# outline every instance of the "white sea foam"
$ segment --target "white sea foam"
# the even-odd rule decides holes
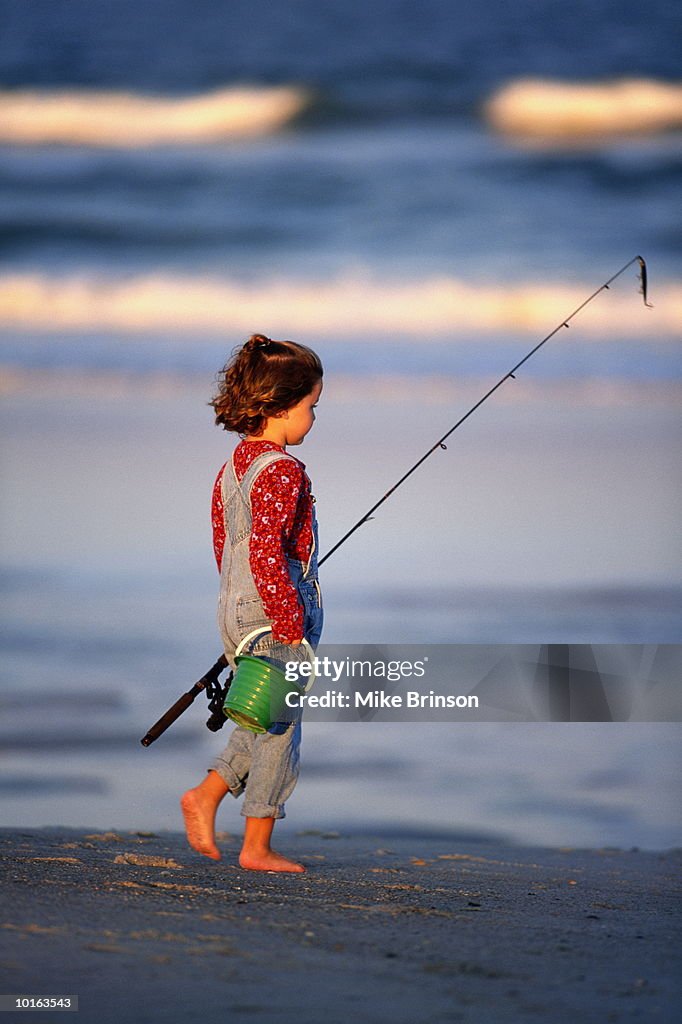
[[[446,277],[404,282],[374,280],[368,277],[348,277],[322,281],[290,279],[263,281],[249,285],[225,278],[156,274],[116,279],[75,276],[54,277],[33,273],[17,273],[0,276],[0,325],[10,329],[41,331],[111,331],[127,333],[224,334],[239,336],[257,329],[278,337],[297,333],[367,337],[394,333],[428,340],[456,335],[546,333],[594,291],[595,282],[571,285],[542,281],[493,285],[472,283]],[[674,282],[655,282],[654,309],[645,309],[637,292],[634,267],[631,280],[625,277],[575,318],[581,334],[596,338],[650,336],[660,339],[679,335],[682,324],[682,285]]]
[[[138,147],[163,144],[212,142],[230,138],[258,136],[276,131],[288,123],[309,104],[309,96],[303,89],[291,86],[276,87],[232,87],[200,95],[184,97],[161,97],[137,95],[131,93],[75,90],[69,91],[16,90],[0,92],[0,140],[20,144],[62,143],[95,146]]]
[[[650,135],[682,126],[682,86],[643,79],[625,79],[595,84],[563,82],[539,79],[520,79],[509,83],[492,96],[484,106],[484,113],[490,124],[500,132],[525,139],[565,141],[629,135]]]

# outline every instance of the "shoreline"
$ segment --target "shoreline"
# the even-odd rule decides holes
[[[493,840],[322,832],[280,833],[278,847],[307,866],[303,876],[243,871],[237,864],[240,836],[218,833],[223,859],[215,864],[192,851],[182,834],[17,828],[0,830],[2,913],[0,964],[1,994],[79,995],[80,1021],[174,1022],[198,1013],[206,1020],[302,1022],[381,1021],[576,1021],[674,1020],[679,998],[679,931],[673,878],[682,860],[682,850],[554,849],[516,847]]]

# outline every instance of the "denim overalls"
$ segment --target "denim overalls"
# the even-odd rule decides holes
[[[270,464],[283,459],[298,463],[292,456],[280,451],[266,451],[254,459],[240,482],[237,478],[232,459],[226,464],[221,483],[225,524],[225,543],[222,560],[218,614],[218,622],[226,656],[231,667],[235,669],[234,654],[241,640],[258,627],[271,627],[271,621],[266,615],[251,572],[249,561],[249,545],[252,526],[250,495],[255,478]],[[234,797],[246,792],[241,814],[245,816],[283,818],[285,802],[293,790],[299,775],[300,716],[297,721],[275,724],[265,734],[256,734],[239,726],[234,729],[226,748],[211,767],[223,778]],[[289,573],[305,611],[304,635],[314,649],[319,644],[323,618],[317,568],[317,524],[313,505],[312,519],[313,543],[307,563],[287,558]],[[306,647],[281,644],[268,633],[252,642],[244,652],[262,657],[283,669],[286,662],[307,660]]]

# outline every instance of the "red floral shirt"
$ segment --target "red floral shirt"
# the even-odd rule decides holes
[[[283,643],[291,643],[303,637],[304,611],[289,574],[287,556],[305,562],[309,558],[313,542],[312,513],[313,498],[303,462],[287,458],[273,462],[257,475],[251,489],[252,530],[249,545],[250,568],[267,617],[272,621],[274,638]],[[231,468],[226,462],[219,472],[214,485],[212,500],[212,521],[214,550],[219,572],[221,568],[225,541],[225,527],[222,488],[223,473]],[[233,457],[237,478],[241,480],[256,456],[268,451],[285,451],[272,441],[259,441],[242,441],[235,450]]]

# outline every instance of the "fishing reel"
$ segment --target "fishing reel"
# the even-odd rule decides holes
[[[229,675],[223,684],[217,677],[208,680],[206,684],[205,691],[209,703],[208,704],[210,715],[206,722],[206,726],[210,731],[215,732],[219,731],[223,727],[227,720],[223,708],[227,694],[233,679],[233,673],[231,670]]]

